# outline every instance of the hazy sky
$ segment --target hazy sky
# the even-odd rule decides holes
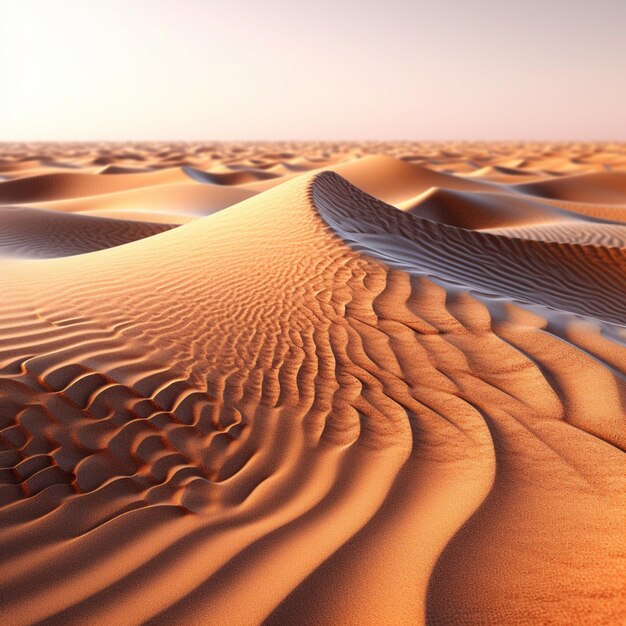
[[[0,0],[0,140],[177,139],[587,139],[626,140],[626,0],[387,0],[299,1],[263,0]]]

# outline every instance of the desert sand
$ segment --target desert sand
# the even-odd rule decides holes
[[[264,624],[594,625],[623,623],[626,538],[626,146],[621,144],[164,143],[160,144],[5,144],[0,147],[0,609],[3,624]]]

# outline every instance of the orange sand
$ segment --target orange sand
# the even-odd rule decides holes
[[[619,624],[626,610],[624,579],[626,480],[626,147],[618,144],[293,144],[2,145],[0,157],[0,613],[5,624],[307,624]]]

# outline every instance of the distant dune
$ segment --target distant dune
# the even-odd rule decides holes
[[[433,624],[619,624],[626,610],[624,590],[626,479],[626,147],[619,144],[252,144],[5,144],[0,148],[0,565],[0,611],[6,624]]]

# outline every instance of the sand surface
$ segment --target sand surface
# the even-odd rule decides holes
[[[5,144],[0,147],[0,609],[3,624],[279,624],[586,625],[623,623],[626,538],[626,146],[618,144],[178,144]]]

